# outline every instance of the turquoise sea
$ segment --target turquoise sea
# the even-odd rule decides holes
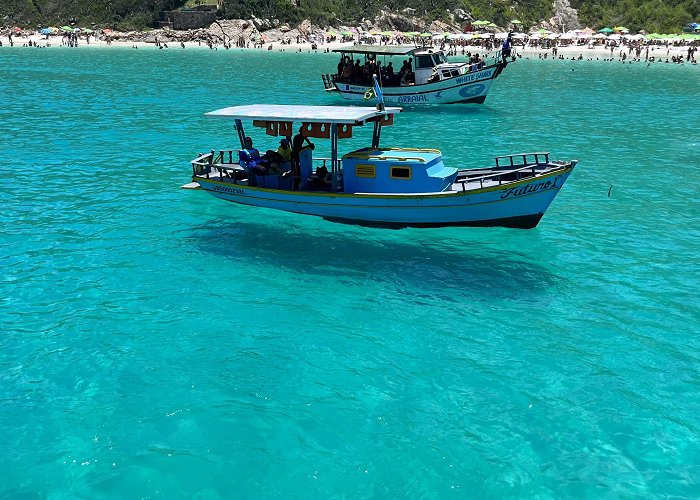
[[[336,66],[335,55],[193,49],[5,48],[0,49],[0,207],[0,497],[5,498],[603,498],[696,498],[700,496],[700,288],[698,67],[586,61],[518,60],[496,81],[485,106],[458,105],[407,110],[383,134],[384,145],[439,147],[449,164],[479,167],[498,154],[537,150],[581,162],[536,229],[408,229],[397,231],[338,225],[320,219],[229,204],[202,193],[179,189],[190,176],[189,162],[199,152],[236,145],[230,123],[202,118],[204,112],[245,102],[341,104],[323,93],[319,74]],[[262,150],[275,142],[257,131],[251,135]],[[370,139],[359,133],[348,148]]]

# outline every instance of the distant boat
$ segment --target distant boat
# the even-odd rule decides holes
[[[362,68],[366,61],[377,60],[377,56],[385,56],[381,68],[380,78],[385,101],[389,104],[406,105],[460,103],[473,103],[480,104],[484,102],[494,80],[498,77],[508,64],[508,58],[498,56],[495,63],[488,65],[482,62],[450,63],[442,50],[409,46],[384,46],[359,45],[333,50],[354,62],[356,55],[363,55]],[[367,91],[372,86],[371,75],[348,74],[322,74],[324,86],[327,92],[337,93],[346,100],[359,101],[367,100]],[[404,60],[412,59],[410,71],[398,76],[402,65],[393,69],[395,74],[393,78],[386,74],[387,58],[398,58],[390,61],[400,63]]]
[[[203,190],[218,198],[242,204],[317,216],[333,221],[353,224],[386,227],[498,226],[521,228],[535,227],[575,167],[577,161],[550,161],[548,153],[522,153],[496,157],[495,166],[477,169],[460,169],[444,165],[440,151],[432,149],[380,147],[382,127],[391,125],[400,108],[270,105],[246,105],[226,108],[207,113],[206,117],[234,119],[242,150],[216,150],[200,155],[192,161],[192,182],[182,187]],[[261,168],[250,159],[252,151],[246,147],[243,120],[252,121],[253,126],[264,128],[268,135],[289,137],[295,123],[301,123],[307,137],[330,139],[331,158],[314,158],[312,146],[299,150],[299,167],[292,172],[289,164],[281,164],[275,174],[261,175]],[[369,125],[373,138],[368,146],[338,156],[338,141],[353,136],[357,128]]]

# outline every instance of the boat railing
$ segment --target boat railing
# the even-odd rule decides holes
[[[516,180],[520,180],[523,173],[527,172],[532,176],[536,175],[538,166],[541,168],[550,165],[549,156],[549,152],[537,152],[533,153],[520,153],[511,155],[495,156],[496,168],[502,170],[483,175],[475,176],[469,176],[468,171],[466,176],[454,182],[462,184],[462,190],[466,192],[466,184],[469,183],[479,181],[481,189],[484,187],[484,181],[490,180],[497,181],[500,186],[503,182],[510,182],[514,176]],[[503,180],[506,177],[511,178]]]
[[[217,151],[212,150],[208,153],[202,153],[191,162],[193,170],[193,176],[205,176],[207,179],[214,171],[218,172],[220,178],[224,178],[224,174],[231,174],[231,173],[245,170],[237,163],[237,158],[238,150],[230,149]]]

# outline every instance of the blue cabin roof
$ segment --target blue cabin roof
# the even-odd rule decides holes
[[[397,148],[364,148],[348,153],[342,157],[344,192],[391,193],[418,193],[441,192],[449,188],[457,174],[457,168],[446,167],[443,163],[440,151],[431,149]]]

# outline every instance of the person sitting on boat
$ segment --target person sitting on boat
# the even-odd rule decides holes
[[[412,58],[407,59],[409,60],[404,60],[404,61],[400,70],[399,73],[400,74],[408,72],[412,72]]]
[[[351,62],[346,62],[343,68],[341,75],[341,81],[345,81],[346,82],[350,80],[352,73],[352,66]]]
[[[279,156],[282,162],[291,162],[292,150],[290,147],[289,141],[287,138],[283,138],[280,142],[280,146],[278,148],[276,152]]]
[[[362,66],[360,62],[360,59],[357,59],[353,67],[352,66],[351,78],[351,82],[354,83],[360,83],[362,78]]]
[[[245,166],[248,170],[256,175],[266,175],[269,164],[269,161],[261,157],[259,151],[253,147],[253,140],[249,137],[245,137],[244,142],[244,148],[239,151],[239,163]]]
[[[331,175],[328,171],[327,167],[325,165],[317,168],[315,173],[308,178],[307,181],[308,185],[312,188],[319,189],[325,189],[330,187],[332,180]]]
[[[390,61],[384,70],[384,75],[386,83],[390,85],[394,83],[395,76],[394,71],[394,69],[391,61]]]

